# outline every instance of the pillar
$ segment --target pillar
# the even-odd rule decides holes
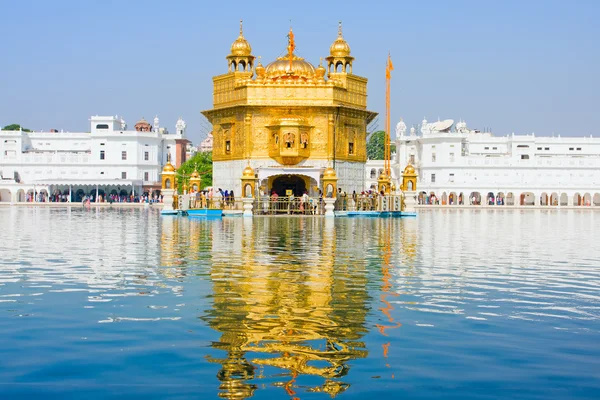
[[[322,178],[323,185],[325,216],[328,217],[334,217],[334,204],[336,199],[337,187],[337,182],[338,178],[334,169],[329,167],[324,171],[323,180]]]

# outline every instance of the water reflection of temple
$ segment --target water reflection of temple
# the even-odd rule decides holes
[[[246,398],[252,396],[258,379],[263,373],[273,379],[276,373],[283,380],[275,383],[293,397],[300,385],[303,390],[328,392],[332,397],[349,387],[342,379],[349,372],[351,359],[366,357],[367,352],[361,339],[366,332],[365,319],[368,312],[367,273],[363,265],[353,264],[351,260],[336,263],[336,236],[332,221],[309,219],[255,219],[251,221],[224,221],[218,233],[213,232],[212,266],[210,272],[213,288],[213,305],[203,318],[214,329],[221,333],[220,340],[212,345],[224,352],[223,357],[208,359],[219,364],[220,396],[226,398]],[[298,382],[305,374],[323,378],[320,384],[303,386]]]

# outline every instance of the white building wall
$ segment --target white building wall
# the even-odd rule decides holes
[[[478,192],[484,197],[489,192],[496,194],[512,192],[515,196],[528,192],[533,194],[535,204],[539,204],[543,194],[566,194],[571,204],[577,193],[583,195],[587,193],[593,198],[595,193],[600,201],[600,138],[584,137],[537,137],[533,135],[510,135],[502,137],[496,137],[488,133],[471,132],[466,133],[450,132],[425,132],[421,135],[401,136],[396,141],[398,155],[395,168],[402,171],[409,162],[415,167],[418,175],[418,192],[433,193],[439,198],[452,192],[463,193],[466,197],[472,192]],[[369,164],[365,175],[369,174]],[[399,176],[396,185],[401,180]]]
[[[167,158],[167,151],[172,152],[172,160],[175,161],[175,140],[183,138],[184,132],[176,134],[166,134],[159,132],[138,132],[134,130],[121,130],[121,120],[116,117],[102,117],[96,116],[90,118],[90,132],[40,132],[0,131],[0,189],[5,188],[3,202],[9,191],[13,197],[21,185],[23,190],[28,190],[35,185],[42,186],[45,181],[83,181],[140,181],[145,185],[151,185],[160,182],[160,174]],[[18,182],[13,179],[16,175]],[[140,187],[135,190],[139,193]]]

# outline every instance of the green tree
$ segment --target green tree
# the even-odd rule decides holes
[[[191,158],[181,165],[177,170],[178,175],[177,177],[177,181],[180,186],[183,183],[188,183],[190,175],[196,170],[200,175],[202,188],[212,186],[212,152],[198,152]]]
[[[8,125],[3,128],[2,129],[2,130],[11,131],[18,131],[21,129],[25,132],[31,132],[31,130],[24,128],[23,128],[18,124],[10,124],[12,125]]]
[[[384,160],[385,135],[385,131],[375,131],[370,137],[367,143],[367,158],[370,160]],[[393,153],[395,150],[395,145],[391,144],[390,152]]]

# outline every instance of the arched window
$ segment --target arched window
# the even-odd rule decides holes
[[[376,178],[376,171],[373,167],[370,172],[370,178],[372,179]]]

